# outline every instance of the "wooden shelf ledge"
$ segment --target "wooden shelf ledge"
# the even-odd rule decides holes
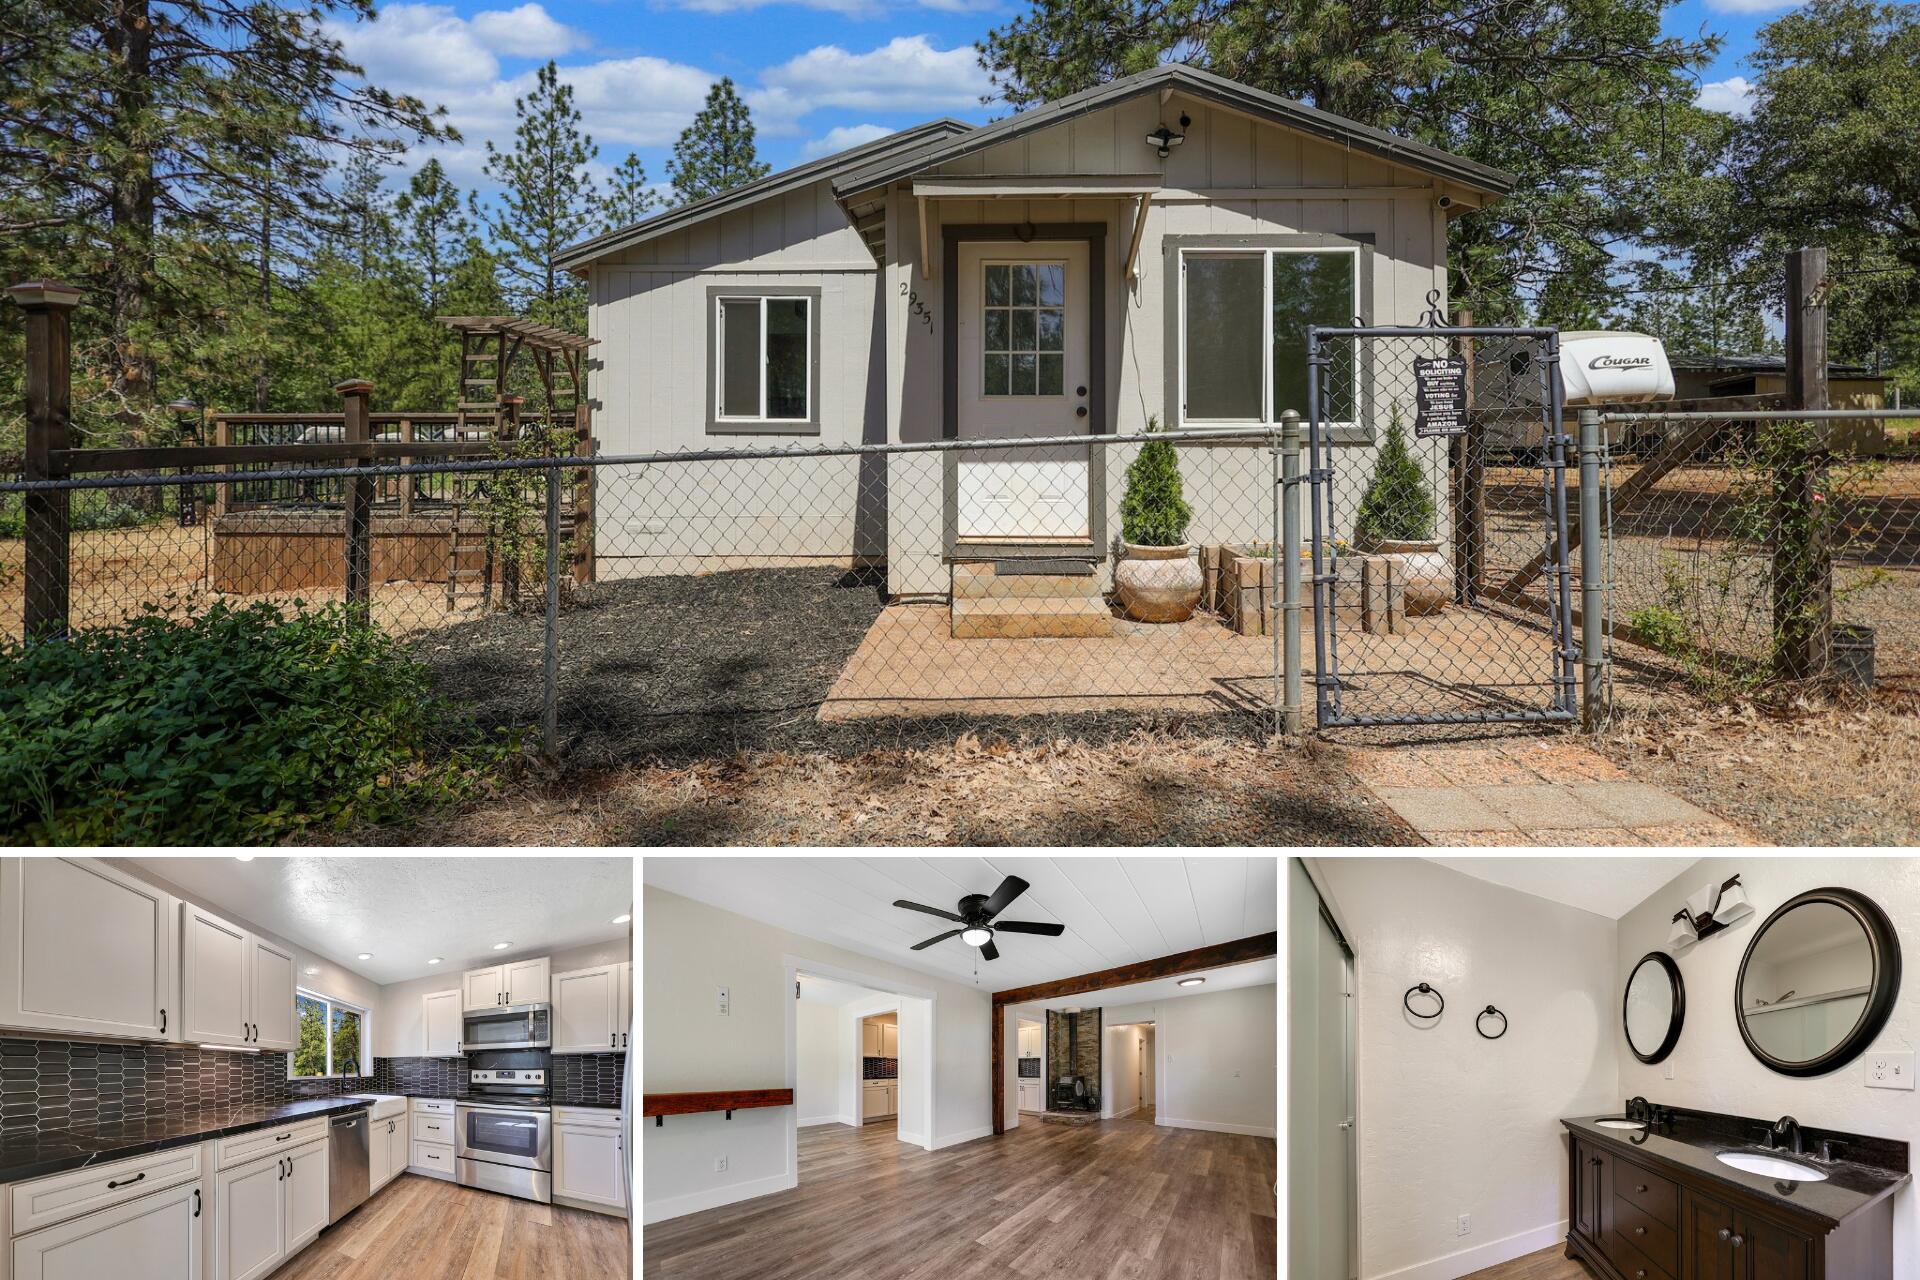
[[[665,1115],[723,1112],[729,1120],[735,1110],[792,1106],[793,1090],[784,1088],[776,1089],[643,1094],[643,1117],[654,1117],[657,1126],[663,1125]]]

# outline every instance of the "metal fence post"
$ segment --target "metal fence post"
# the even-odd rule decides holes
[[[547,469],[545,524],[546,528],[545,620],[543,680],[542,733],[544,751],[550,758],[557,753],[557,633],[560,561],[559,546],[561,468],[554,466]]]
[[[1579,451],[1581,583],[1582,725],[1587,732],[1596,732],[1605,717],[1604,680],[1606,661],[1604,619],[1604,555],[1602,547],[1601,484],[1602,447],[1599,409],[1583,407],[1578,415]]]
[[[345,485],[346,524],[345,535],[345,595],[349,616],[354,622],[364,625],[370,621],[371,575],[371,517],[374,481],[363,473],[347,478]],[[370,442],[370,398],[374,384],[365,380],[349,380],[336,385],[334,391],[344,397],[344,437],[347,444],[365,446]],[[372,460],[370,453],[353,458],[351,465],[363,470]]]
[[[1277,571],[1282,585],[1280,608],[1282,613],[1279,640],[1284,687],[1281,716],[1281,732],[1291,735],[1302,732],[1302,675],[1300,621],[1300,573],[1301,545],[1300,500],[1302,432],[1299,412],[1287,409],[1281,416],[1279,499],[1281,514],[1277,555],[1282,559]]]
[[[71,312],[82,296],[80,289],[57,281],[30,281],[14,285],[6,291],[25,310],[25,382],[26,426],[23,478],[28,481],[56,479],[65,474],[65,464],[56,454],[70,447],[71,397]],[[43,490],[24,493],[24,636],[53,638],[65,635],[69,625],[71,504],[68,490]]]

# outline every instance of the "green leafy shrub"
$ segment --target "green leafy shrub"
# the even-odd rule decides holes
[[[82,490],[74,493],[70,508],[70,526],[75,532],[136,527],[156,517],[116,498],[110,491]],[[8,494],[0,498],[0,538],[23,538],[25,534],[25,515],[23,494]]]
[[[1685,618],[1676,610],[1665,605],[1649,605],[1629,613],[1628,620],[1635,640],[1661,653],[1677,657],[1691,655],[1694,649],[1692,630]]]
[[[1172,441],[1161,439],[1146,441],[1126,470],[1126,489],[1120,508],[1123,541],[1140,546],[1176,546],[1184,544],[1193,509],[1184,499],[1177,450]],[[1147,429],[1149,433],[1159,430],[1158,417],[1151,417]]]
[[[431,687],[427,671],[380,631],[349,622],[341,605],[300,612],[262,603],[241,607],[220,604],[183,622],[151,612],[121,628],[78,632],[66,641],[0,644],[0,835],[22,841],[92,843],[235,843],[273,840],[306,828],[390,820],[468,791],[504,759],[511,743],[487,741]]]
[[[1389,424],[1356,519],[1355,542],[1363,550],[1391,541],[1428,541],[1435,537],[1438,510],[1421,466],[1410,449],[1398,407],[1391,411]]]

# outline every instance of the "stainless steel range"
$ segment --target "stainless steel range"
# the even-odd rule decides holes
[[[547,1054],[543,1051],[470,1051],[469,1092],[456,1101],[456,1177],[459,1184],[551,1204],[552,1136]]]

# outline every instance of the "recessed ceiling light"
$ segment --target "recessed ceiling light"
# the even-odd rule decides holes
[[[630,913],[624,913],[612,918],[611,923],[618,924],[624,924],[630,922],[631,918]]]
[[[1192,977],[1179,980],[1178,985],[1182,987],[1188,987],[1202,985],[1205,981],[1205,977]]]
[[[236,861],[249,862],[253,860],[255,855],[251,854],[244,855],[234,855]]]
[[[318,967],[308,967],[304,969],[304,973],[310,976],[318,975],[320,971]]]
[[[436,965],[442,962],[442,957],[433,957],[426,962],[430,965]]]
[[[514,944],[508,941],[494,943],[492,949],[497,951],[508,949]]]
[[[362,961],[373,959],[373,953],[358,953],[357,958]]]

